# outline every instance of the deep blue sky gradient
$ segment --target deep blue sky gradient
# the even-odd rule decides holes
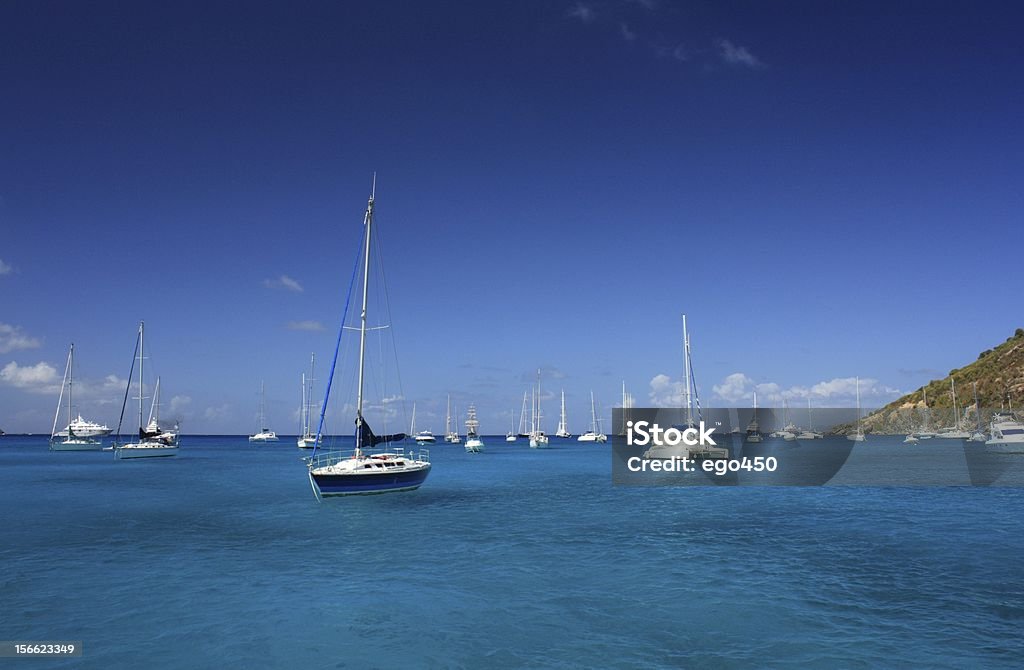
[[[833,379],[865,378],[865,404],[884,402],[973,359],[1020,327],[1024,95],[1020,7],[1017,3],[610,2],[410,3],[140,3],[6,2],[0,8],[0,325],[0,427],[10,431],[48,431],[56,399],[52,379],[18,374],[43,362],[61,375],[69,342],[76,342],[83,414],[115,423],[121,395],[100,388],[106,375],[127,376],[137,322],[145,318],[153,365],[187,432],[252,432],[260,378],[266,380],[271,428],[293,432],[300,374],[314,350],[322,362],[330,356],[373,170],[378,174],[378,209],[406,407],[416,400],[420,427],[442,429],[445,393],[479,406],[483,432],[502,432],[539,366],[548,392],[566,388],[572,430],[583,430],[593,388],[607,416],[625,382],[639,404],[649,404],[654,376],[681,377],[679,314],[688,312],[703,404],[728,404],[712,390],[735,372],[760,385],[777,384],[801,406],[801,390]],[[848,383],[843,393],[814,395],[815,404],[849,404]],[[292,330],[289,322],[321,322],[322,331]],[[547,430],[554,431],[555,400],[546,400]],[[282,275],[299,282],[301,293],[276,283]]]

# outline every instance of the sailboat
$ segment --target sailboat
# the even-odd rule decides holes
[[[467,429],[467,433],[465,445],[465,451],[473,453],[478,453],[484,451],[484,444],[478,433],[479,423],[476,416],[476,410],[474,405],[470,405],[467,411],[467,419],[465,423]]]
[[[520,416],[520,420],[518,432],[518,437],[529,438],[531,432],[527,430],[526,422],[527,412],[527,400],[528,392],[524,391],[522,406]]]
[[[359,320],[359,354],[355,422],[354,451],[350,454],[328,453],[316,458],[317,445],[307,463],[309,480],[314,493],[318,500],[325,496],[338,496],[406,491],[419,488],[426,479],[431,469],[428,450],[421,449],[418,454],[407,454],[400,448],[374,453],[374,446],[404,440],[404,434],[386,435],[375,435],[363,416],[366,342],[371,247],[375,193],[375,178],[364,217],[364,227],[362,305]],[[342,335],[348,306],[346,302],[329,378],[321,411],[317,434],[318,441],[321,434]]]
[[[811,400],[809,397],[807,401],[808,415],[808,429],[799,432],[796,437],[800,440],[819,439],[823,438],[822,434],[814,431],[812,426],[811,409]]]
[[[951,376],[951,389],[953,408],[953,416],[952,425],[937,432],[934,437],[944,439],[956,439],[965,440],[971,437],[971,434],[962,427],[960,418],[955,389],[955,381]]]
[[[596,415],[594,395],[593,391],[591,391],[592,420],[591,425],[591,429],[577,437],[577,441],[582,442],[597,442],[602,443],[607,441],[607,436],[600,432]]]
[[[261,379],[261,386],[260,419],[259,424],[261,428],[256,434],[249,436],[249,442],[263,442],[278,441],[277,433],[265,427],[266,423],[265,416],[265,394],[264,383]]]
[[[974,381],[973,386],[974,398],[975,402],[976,424],[976,428],[970,437],[968,441],[973,442],[986,442],[986,437],[982,425],[982,420],[981,416],[982,412],[978,398],[977,391],[977,383]]]
[[[748,443],[759,443],[763,441],[763,437],[760,431],[757,416],[757,401],[756,390],[753,393],[753,415],[746,429],[745,441]]]
[[[314,373],[315,353],[311,354],[310,374],[307,379],[303,372],[302,381],[302,435],[297,438],[297,446],[300,448],[313,448],[316,441],[316,436],[312,432],[311,427],[312,417],[312,402]]]
[[[137,360],[139,365],[138,388],[138,438],[136,442],[120,444],[120,433],[121,421],[118,427],[118,441],[113,446],[115,458],[120,459],[159,457],[168,457],[178,455],[178,446],[176,435],[173,441],[161,440],[150,434],[143,425],[144,377],[144,322],[140,322],[136,345]],[[122,409],[122,420],[128,396],[128,389],[126,389],[125,398]],[[136,357],[133,356],[132,368],[134,368]]]
[[[564,389],[561,392],[561,407],[560,420],[556,431],[555,436],[561,438],[569,438],[572,436],[567,429],[565,406]]]
[[[532,448],[547,448],[549,444],[549,438],[541,428],[541,420],[542,414],[540,408],[540,378],[541,372],[538,368],[536,388],[531,405],[531,429],[529,437],[529,446]]]
[[[161,379],[158,375],[154,391],[154,395],[149,416],[149,420],[146,426],[142,431],[142,435],[145,439],[166,444],[177,444],[178,438],[178,427],[176,423],[174,430],[166,430],[160,426],[159,414],[160,400],[160,389]]]
[[[73,342],[70,346],[64,378],[59,396],[48,448],[52,451],[89,451],[102,449],[102,443],[91,436],[79,434],[75,429],[72,412],[73,367],[74,345]],[[62,436],[56,429],[65,389],[67,389],[67,410],[68,426],[63,432]],[[81,421],[80,415],[77,420]],[[61,437],[65,439],[57,439]]]
[[[416,431],[415,425],[416,406],[414,402],[413,408],[410,432],[416,442],[421,445],[436,442],[436,438],[432,432],[428,430]]]
[[[861,442],[865,440],[865,436],[861,424],[861,412],[859,386],[859,375],[856,379],[857,418],[857,428],[855,432],[847,434],[847,439],[857,442]]]
[[[684,373],[684,399],[686,414],[686,424],[672,427],[681,430],[696,429],[698,420],[703,424],[703,419],[692,366],[691,351],[685,313],[682,317]],[[681,444],[675,445],[663,444],[656,441],[644,452],[644,458],[666,459],[671,458],[707,459],[714,460],[728,458],[730,450],[720,447],[702,444],[694,445]],[[694,403],[697,410],[697,417],[694,419]]]
[[[457,424],[452,424],[452,419],[450,398],[450,394],[448,394],[446,420],[446,429],[445,442],[456,444],[460,443],[461,439],[457,429],[453,431],[452,426]]]
[[[515,414],[514,409],[511,412],[511,422],[510,431],[506,435],[506,442],[516,442],[518,438],[516,431],[515,420]]]

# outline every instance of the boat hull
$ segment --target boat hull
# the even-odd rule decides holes
[[[400,471],[390,471],[366,473],[353,473],[335,474],[317,473],[311,470],[309,474],[311,482],[320,497],[324,497],[377,494],[416,490],[426,479],[432,467],[426,463],[423,467],[405,469]]]
[[[130,445],[115,447],[115,458],[123,460],[125,459],[167,457],[172,457],[177,455],[179,448],[175,445],[156,445],[152,446]]]
[[[102,443],[98,442],[51,442],[49,448],[52,451],[98,451],[103,449]]]

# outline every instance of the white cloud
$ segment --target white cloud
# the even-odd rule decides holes
[[[10,274],[14,272],[14,268],[12,266],[0,259],[0,276]]]
[[[192,401],[191,397],[182,395],[176,395],[171,400],[169,404],[170,411],[173,413],[179,412],[188,407]]]
[[[631,42],[635,40],[637,36],[635,32],[629,28],[629,26],[625,23],[620,23],[620,32],[622,36],[626,41]]]
[[[753,380],[742,373],[737,372],[729,375],[725,378],[721,384],[712,386],[713,393],[719,398],[729,403],[735,403],[747,398],[751,398],[754,385]]]
[[[763,67],[763,63],[745,47],[737,45],[726,39],[722,39],[717,42],[722,60],[728,64],[744,66],[752,68],[758,68]]]
[[[568,11],[568,16],[579,20],[584,23],[590,23],[594,21],[596,17],[593,8],[581,2],[576,4],[573,8]]]
[[[0,380],[5,382],[17,388],[26,390],[32,393],[50,394],[58,392],[60,387],[60,379],[55,368],[44,362],[40,362],[33,366],[20,367],[16,362],[10,362],[0,372]]]
[[[14,326],[4,323],[0,323],[0,353],[8,353],[12,351],[40,347],[42,343],[36,338],[30,337],[24,334],[18,326]]]
[[[752,392],[757,391],[759,404],[780,404],[784,401],[803,400],[809,399],[827,403],[834,407],[853,407],[856,401],[857,377],[839,378],[818,382],[809,387],[796,385],[785,388],[774,382],[756,383],[745,374],[737,372],[727,376],[722,383],[713,387],[713,392],[717,398],[729,403],[748,402],[752,401]],[[882,384],[877,379],[863,378],[859,382],[862,402],[883,400],[887,402],[900,396],[902,392],[898,389]]]
[[[298,281],[286,275],[282,274],[277,279],[265,279],[263,283],[266,288],[283,288],[295,292],[303,292],[304,289]]]
[[[214,407],[207,407],[203,415],[207,420],[214,421],[223,419],[229,416],[231,412],[231,406],[227,403]]]
[[[300,321],[289,321],[286,327],[291,330],[308,331],[321,331],[325,330],[325,326],[321,322],[314,320],[304,320]]]
[[[667,375],[663,374],[659,374],[651,379],[650,386],[649,399],[653,407],[683,407],[685,404],[685,384],[681,381],[674,381]]]

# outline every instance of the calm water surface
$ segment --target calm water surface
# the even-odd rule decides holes
[[[116,462],[110,453],[48,453],[44,437],[0,437],[0,506],[4,528],[0,550],[0,640],[82,640],[82,659],[0,661],[5,666],[112,668],[298,667],[311,668],[426,667],[849,667],[1019,667],[1024,660],[1024,491],[1014,488],[719,487],[637,488],[611,486],[609,447],[556,441],[544,451],[490,437],[486,454],[467,455],[460,446],[432,446],[433,471],[423,489],[409,493],[315,501],[294,441],[252,447],[244,437],[184,437],[178,458]]]

